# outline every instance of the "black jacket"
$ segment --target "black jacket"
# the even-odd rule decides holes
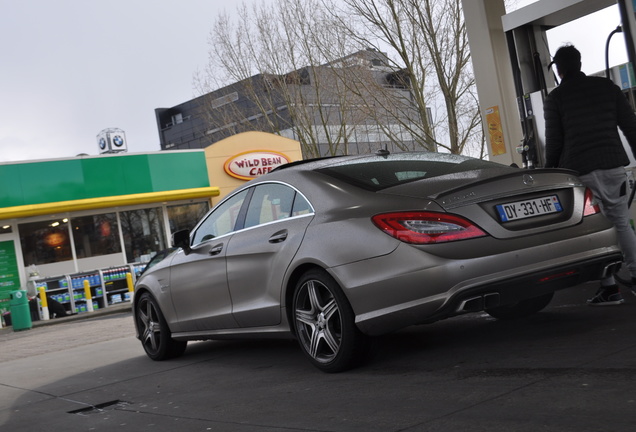
[[[588,77],[582,71],[566,77],[560,85],[549,94],[544,103],[544,114],[546,129],[546,167],[559,167],[575,170],[582,175],[598,169],[609,169],[629,165],[629,159],[621,142],[618,131],[618,126],[627,139],[634,155],[636,152],[636,117],[621,89],[608,79],[599,77]]]

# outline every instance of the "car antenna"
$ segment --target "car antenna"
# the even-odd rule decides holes
[[[386,158],[390,155],[390,151],[386,147],[384,148],[379,149],[374,153],[378,156],[381,156],[385,158]]]

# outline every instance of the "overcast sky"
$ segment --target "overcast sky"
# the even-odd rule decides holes
[[[155,151],[160,149],[154,108],[174,106],[195,97],[192,82],[194,71],[204,68],[207,58],[207,40],[214,18],[226,7],[233,9],[236,2],[213,0],[0,0],[0,51],[2,58],[0,69],[0,162],[22,160],[72,157],[80,153],[99,154],[95,136],[104,129],[113,127],[125,130],[129,152]]]
[[[0,162],[73,157],[80,153],[99,154],[96,135],[105,128],[119,128],[125,130],[129,152],[134,153],[160,150],[154,108],[176,106],[197,96],[193,88],[193,74],[205,66],[208,52],[207,40],[214,18],[226,8],[231,13],[239,2],[218,0],[0,0]],[[583,23],[577,26],[583,30],[577,40],[576,32],[568,30],[564,36],[558,35],[555,43],[572,42],[584,51],[584,69],[595,71],[604,68],[604,47],[608,33],[619,24],[617,12],[610,11],[607,27]],[[585,49],[586,41],[595,41],[589,55]],[[626,61],[611,54],[612,63]],[[624,44],[617,35],[612,45]],[[598,36],[590,36],[598,30]]]

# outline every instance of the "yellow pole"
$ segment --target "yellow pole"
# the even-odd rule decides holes
[[[134,286],[132,276],[133,275],[129,272],[127,272],[126,275],[127,284],[129,292],[131,292],[131,294],[134,290]]]
[[[127,272],[126,274],[126,278],[129,294],[130,292],[130,299],[128,300],[132,300],[132,294],[134,291],[134,286],[132,276],[133,275],[129,272]]]
[[[48,303],[46,295],[46,288],[42,286],[38,288],[42,310],[42,319],[45,320],[49,320],[50,316],[48,307]]]
[[[84,280],[83,283],[84,289],[87,308],[88,313],[89,312],[93,312],[94,310],[92,301],[92,297],[89,280]]]

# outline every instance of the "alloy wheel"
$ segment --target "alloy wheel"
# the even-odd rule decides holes
[[[342,320],[339,306],[333,294],[326,285],[319,281],[311,279],[299,287],[294,306],[296,326],[299,339],[305,351],[318,363],[328,363],[334,360],[340,349],[342,342]]]
[[[156,307],[150,299],[149,297],[144,297],[141,301],[138,310],[138,320],[141,337],[141,341],[144,347],[149,354],[153,353],[157,354],[159,350],[161,339],[161,325]]]

